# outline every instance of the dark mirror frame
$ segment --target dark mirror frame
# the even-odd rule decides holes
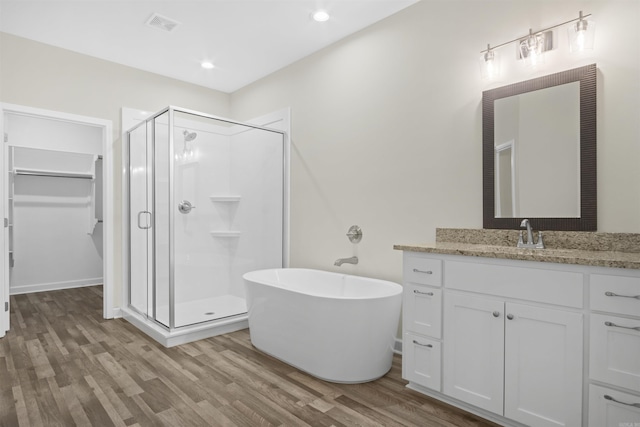
[[[569,83],[579,81],[580,105],[580,218],[529,218],[532,227],[539,230],[597,231],[597,181],[596,172],[597,168],[596,147],[596,63],[585,66],[490,90],[484,91],[482,101],[483,127],[483,227],[487,229],[519,229],[522,218],[495,218],[494,153],[494,100]]]

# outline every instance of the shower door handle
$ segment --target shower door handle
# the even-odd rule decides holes
[[[138,228],[143,229],[150,229],[151,227],[151,220],[150,222],[151,216],[151,212],[147,211],[140,211],[138,214]],[[149,215],[148,219],[146,223],[148,225],[144,226],[143,226],[141,222],[142,216],[143,214],[147,214]]]

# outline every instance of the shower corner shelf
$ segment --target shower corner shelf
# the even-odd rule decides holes
[[[213,196],[209,196],[210,200],[213,202],[238,202],[242,199],[240,195],[211,195]]]
[[[241,231],[210,231],[210,234],[214,237],[235,238],[239,238],[241,234]]]

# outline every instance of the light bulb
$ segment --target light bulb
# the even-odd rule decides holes
[[[329,20],[330,16],[328,12],[324,10],[318,10],[312,14],[312,18],[317,22],[324,22],[328,20]]]

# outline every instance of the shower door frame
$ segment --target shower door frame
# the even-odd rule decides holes
[[[175,212],[173,208],[169,209],[169,327],[155,319],[156,309],[155,302],[157,298],[156,293],[155,267],[156,259],[155,194],[156,190],[155,175],[155,122],[152,126],[152,168],[151,191],[153,202],[153,209],[151,217],[152,228],[152,253],[153,275],[151,280],[152,294],[154,300],[153,311],[155,315],[151,316],[147,313],[142,313],[131,305],[131,229],[132,225],[130,220],[131,199],[130,182],[131,166],[130,157],[131,143],[130,138],[131,132],[141,126],[145,126],[167,112],[168,114],[169,142],[168,147],[171,160],[175,149],[173,131],[175,122],[174,117],[174,112],[189,114],[234,125],[280,134],[282,138],[283,157],[282,162],[283,173],[282,186],[282,267],[288,267],[289,242],[289,200],[290,140],[288,136],[288,132],[226,118],[176,106],[169,106],[149,116],[136,125],[125,131],[127,138],[122,140],[128,145],[122,152],[126,154],[123,170],[123,199],[125,206],[123,206],[123,216],[126,220],[123,230],[126,234],[126,260],[123,265],[127,267],[124,297],[126,306],[149,319],[155,324],[168,332],[182,330],[193,326],[193,324],[175,327],[175,255],[173,237],[175,229]],[[174,206],[174,169],[175,163],[172,159],[169,163],[169,206]],[[225,318],[196,323],[196,325],[213,324],[219,321],[229,319]],[[231,317],[246,316],[245,312]],[[145,135],[148,143],[149,135]]]

